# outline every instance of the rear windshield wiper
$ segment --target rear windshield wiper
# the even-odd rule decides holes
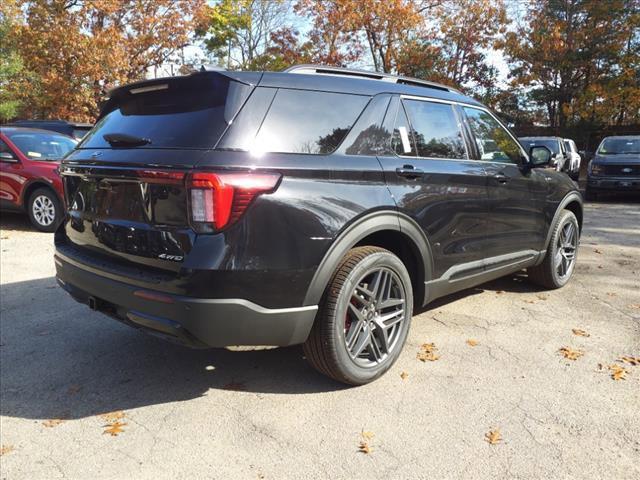
[[[133,147],[146,145],[151,144],[151,140],[146,138],[142,138],[126,134],[120,133],[108,133],[103,135],[103,137],[111,146],[116,147]]]

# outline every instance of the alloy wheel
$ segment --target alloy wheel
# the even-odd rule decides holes
[[[39,195],[34,200],[32,206],[32,211],[34,219],[41,225],[46,227],[51,225],[55,220],[55,206],[51,199],[44,195]]]
[[[566,222],[562,227],[557,240],[557,246],[554,264],[557,273],[560,278],[564,278],[570,273],[574,263],[578,244],[578,238],[577,229],[574,223],[570,222]]]
[[[344,328],[344,341],[350,357],[358,366],[369,368],[374,367],[384,362],[399,344],[404,324],[408,316],[406,309],[406,295],[399,276],[389,268],[383,267],[371,270],[364,275],[358,282],[351,296],[347,309]]]

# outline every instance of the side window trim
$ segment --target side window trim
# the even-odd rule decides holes
[[[416,151],[416,157],[411,157],[399,156],[402,158],[413,158],[429,160],[434,160],[467,161],[472,160],[468,146],[463,124],[465,123],[458,113],[457,110],[457,104],[454,102],[444,101],[439,99],[435,99],[416,97],[402,96],[401,94],[400,104],[404,110],[408,121],[411,127],[411,133],[415,130],[411,124],[411,119],[407,111],[403,100],[410,100],[419,101],[427,103],[436,103],[449,105],[451,107],[458,126],[459,132],[462,136],[465,152],[468,158],[452,158],[430,157],[426,157],[418,155],[417,145],[415,139],[412,134],[414,147]]]

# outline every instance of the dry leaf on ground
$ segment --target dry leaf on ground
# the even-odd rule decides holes
[[[587,332],[583,330],[579,329],[572,329],[573,334],[579,336],[586,337],[590,337],[590,334]]]
[[[125,412],[123,411],[113,411],[111,412],[105,413],[100,415],[100,418],[106,423],[113,423],[118,421],[124,418],[125,416]]]
[[[624,356],[623,356],[618,360],[625,363],[627,363],[633,366],[637,366],[640,365],[640,357]]]
[[[537,295],[536,295],[539,300],[546,300],[548,299],[548,295],[544,294],[539,294]]]
[[[15,450],[14,446],[12,445],[6,445],[4,444],[0,446],[0,456],[2,456]]]
[[[502,290],[498,290],[494,292],[497,294],[502,294],[505,292]]]
[[[569,347],[563,347],[559,349],[559,351],[566,359],[572,360],[576,360],[580,357],[584,355],[584,352],[583,352],[579,350],[574,350]]]
[[[611,373],[611,378],[617,381],[620,380],[625,379],[628,372],[625,368],[619,365],[615,364],[609,366],[609,370],[613,373]]]
[[[496,428],[491,430],[485,434],[485,439],[489,444],[493,445],[497,444],[502,441],[502,439],[500,431]]]
[[[366,454],[371,454],[372,448],[369,442],[374,436],[373,432],[363,430],[361,433],[362,438],[359,444],[358,448],[359,452]]]
[[[108,434],[112,436],[118,436],[118,434],[123,432],[124,431],[122,427],[127,425],[127,423],[123,423],[116,421],[116,422],[104,426],[105,430],[104,430],[103,434]]]
[[[618,295],[614,292],[607,292],[607,295],[611,297],[615,297]]]
[[[436,352],[437,348],[434,343],[426,343],[421,346],[421,350],[417,354],[417,359],[423,362],[430,361],[434,361],[439,360],[440,356],[434,352]]]
[[[534,304],[536,303],[535,300],[531,299],[526,299],[523,301],[530,304]]]
[[[48,428],[52,428],[57,426],[63,423],[65,421],[62,419],[50,419],[42,422],[43,426],[44,426]]]
[[[246,385],[242,382],[231,382],[225,385],[224,385],[223,389],[227,390],[236,391],[246,391],[247,389]]]
[[[640,304],[632,304],[628,305],[629,308],[636,309],[640,309]]]
[[[597,254],[602,254],[602,251],[598,249],[594,249],[594,252]]]
[[[400,373],[400,376],[402,380],[404,380],[410,375],[406,372],[404,371]]]
[[[469,346],[474,347],[478,345],[480,343],[476,340],[472,339],[467,339],[466,342]]]

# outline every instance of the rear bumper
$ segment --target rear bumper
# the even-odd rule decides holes
[[[587,187],[591,190],[630,191],[640,191],[640,177],[632,176],[634,177],[602,177],[588,176],[587,181]]]
[[[175,295],[152,291],[105,277],[87,269],[56,251],[55,260],[57,281],[74,299],[129,325],[191,347],[220,347],[234,345],[266,345],[285,346],[303,343],[307,339],[317,312],[317,306],[272,309],[266,308],[244,299],[207,299]]]

